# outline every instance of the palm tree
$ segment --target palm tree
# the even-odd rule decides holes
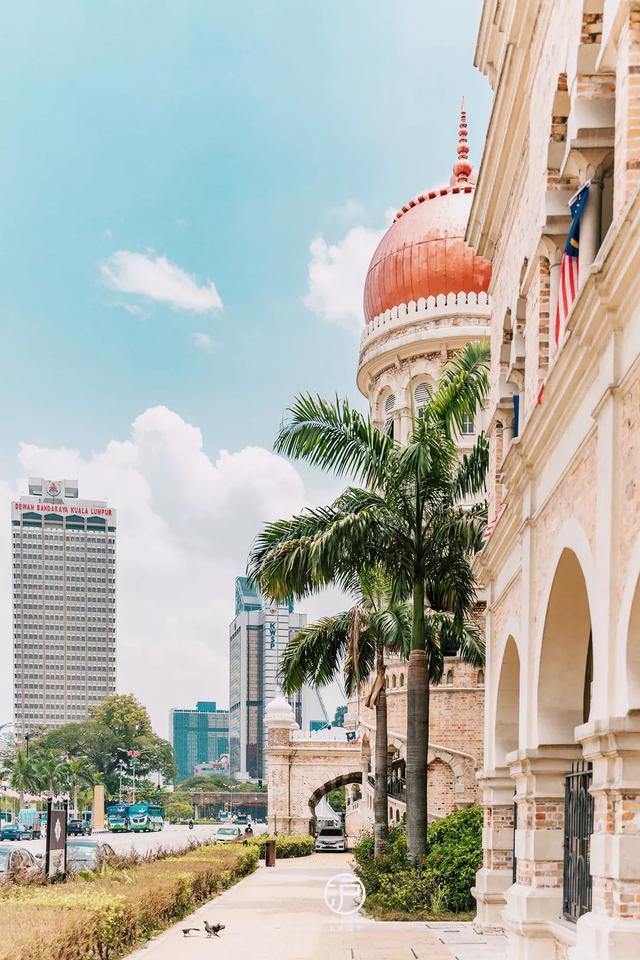
[[[407,605],[394,600],[392,594],[393,582],[377,564],[373,569],[360,571],[352,586],[356,602],[352,608],[334,616],[324,618],[299,630],[289,641],[283,656],[281,675],[284,692],[290,695],[305,685],[324,686],[343,671],[346,691],[349,696],[374,674],[375,679],[365,704],[376,709],[374,806],[374,857],[379,857],[386,847],[388,832],[387,773],[387,711],[384,656],[385,648],[394,652],[403,652],[410,646],[411,620]]]
[[[3,758],[1,762],[3,775],[8,775],[9,784],[11,788],[19,792],[20,808],[24,807],[25,792],[37,791],[39,787],[37,766],[35,758],[27,755],[26,750],[17,747],[13,755]]]
[[[483,493],[489,449],[482,433],[470,453],[460,459],[454,438],[466,419],[474,416],[488,389],[489,348],[470,343],[449,361],[437,386],[415,418],[409,444],[401,448],[346,402],[336,399],[333,403],[309,395],[298,397],[276,439],[275,450],[342,475],[349,474],[363,486],[351,486],[329,506],[306,511],[289,520],[270,523],[256,539],[247,570],[267,595],[277,599],[306,596],[329,584],[347,585],[355,572],[381,562],[393,580],[395,599],[411,598],[413,611],[407,692],[407,823],[409,856],[415,860],[426,853],[429,684],[441,680],[444,651],[456,652],[473,664],[483,663],[484,643],[470,615],[475,601],[475,585],[471,565],[473,554],[479,549],[486,518],[486,504],[466,502]]]
[[[78,814],[78,791],[81,786],[86,786],[93,785],[96,779],[94,767],[86,757],[73,758],[73,757],[64,762],[62,774],[66,785],[72,797],[72,808],[73,814],[76,818]]]
[[[54,751],[49,751],[41,757],[36,757],[34,761],[37,780],[39,789],[51,796],[56,795],[65,775],[65,764],[59,761]]]

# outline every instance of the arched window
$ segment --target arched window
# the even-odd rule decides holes
[[[392,688],[395,688],[396,686],[396,676],[394,675],[392,675],[392,683],[391,681]]]
[[[477,679],[477,683],[479,686],[484,685],[485,679],[484,671],[481,668],[478,672]]]
[[[453,670],[451,669],[447,671],[446,677],[446,681],[447,685],[452,685],[453,683],[454,677]]]
[[[399,686],[402,687],[404,686],[404,674],[402,673],[400,673],[399,680]]]
[[[394,422],[395,398],[394,394],[390,394],[386,399],[384,405],[385,420],[384,429],[387,434],[393,438],[394,438]]]
[[[417,385],[414,391],[414,399],[415,413],[418,417],[422,409],[426,404],[430,393],[430,386],[424,382]]]
[[[385,685],[386,689],[389,689],[389,679],[387,676],[385,679]]]

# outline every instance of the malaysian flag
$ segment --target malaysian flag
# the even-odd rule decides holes
[[[507,505],[506,501],[503,501],[498,507],[495,516],[487,524],[483,532],[482,538],[484,542],[489,540],[497,524],[504,512]]]
[[[569,311],[577,295],[579,274],[579,245],[580,223],[583,212],[589,197],[589,182],[581,187],[569,202],[569,206],[572,219],[561,262],[559,289],[555,320],[555,345],[559,345]]]

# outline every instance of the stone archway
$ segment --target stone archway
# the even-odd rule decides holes
[[[543,956],[551,956],[546,947],[550,946],[540,918],[573,915],[573,904],[584,903],[590,889],[590,877],[584,866],[589,860],[589,846],[593,825],[593,807],[589,791],[592,774],[582,759],[582,749],[575,732],[590,717],[593,668],[593,633],[589,590],[584,563],[588,564],[589,554],[580,555],[566,545],[560,552],[548,595],[539,650],[537,681],[533,681],[534,712],[537,748],[518,752],[509,769],[516,785],[517,817],[515,851],[517,859],[515,883],[506,891],[507,915],[522,915],[517,912],[535,896],[536,914],[526,916],[531,922],[530,936],[538,935],[547,941]],[[580,809],[579,817],[572,812]]]
[[[509,635],[505,645],[498,681],[495,711],[494,730],[494,764],[497,769],[505,767],[507,754],[518,749],[519,743],[520,666],[520,660],[517,647],[513,636]]]
[[[569,548],[562,550],[556,569],[548,602],[540,652],[537,692],[537,737],[539,745],[574,744],[574,728],[589,720],[593,663],[590,607],[586,581],[578,556]]]
[[[626,654],[627,710],[640,710],[640,577],[636,583],[631,604],[626,639]]]
[[[309,798],[308,803],[310,814],[310,830],[314,833],[315,811],[317,805],[321,799],[333,790],[353,784],[361,785],[363,776],[361,770],[355,770],[348,773],[344,773],[339,775],[333,779],[328,781],[315,789]]]
[[[268,822],[270,832],[281,834],[307,834],[312,831],[315,817],[313,810],[319,799],[329,790],[341,785],[360,784],[367,775],[368,753],[361,743],[344,740],[322,739],[303,737],[294,718],[293,711],[285,699],[278,697],[268,706],[265,715],[268,731],[267,760],[268,776]]]

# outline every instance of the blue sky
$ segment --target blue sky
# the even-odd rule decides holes
[[[96,487],[108,444],[128,441],[135,419],[160,406],[201,431],[202,451],[215,466],[223,449],[269,448],[286,403],[301,389],[355,394],[359,289],[362,266],[388,214],[419,191],[447,180],[454,157],[460,98],[466,96],[472,158],[477,165],[489,107],[489,87],[472,65],[480,0],[448,5],[405,0],[272,0],[227,2],[186,0],[104,0],[100,4],[59,0],[54,4],[7,3],[0,45],[0,318],[4,335],[0,399],[6,414],[0,434],[0,477],[9,491],[28,470],[88,470]],[[230,570],[247,548],[248,527],[229,548],[232,526],[208,548],[226,554]],[[231,614],[232,588],[224,584],[229,601],[211,630],[204,615],[195,635],[224,646],[221,623]],[[145,474],[153,509],[161,518],[167,492]],[[84,494],[124,498],[128,490],[112,486],[106,466],[104,487]],[[132,635],[127,604],[118,624],[125,651]],[[321,480],[306,478],[304,495],[322,497]],[[165,297],[168,280],[183,292]],[[143,289],[137,267],[151,270]]]

